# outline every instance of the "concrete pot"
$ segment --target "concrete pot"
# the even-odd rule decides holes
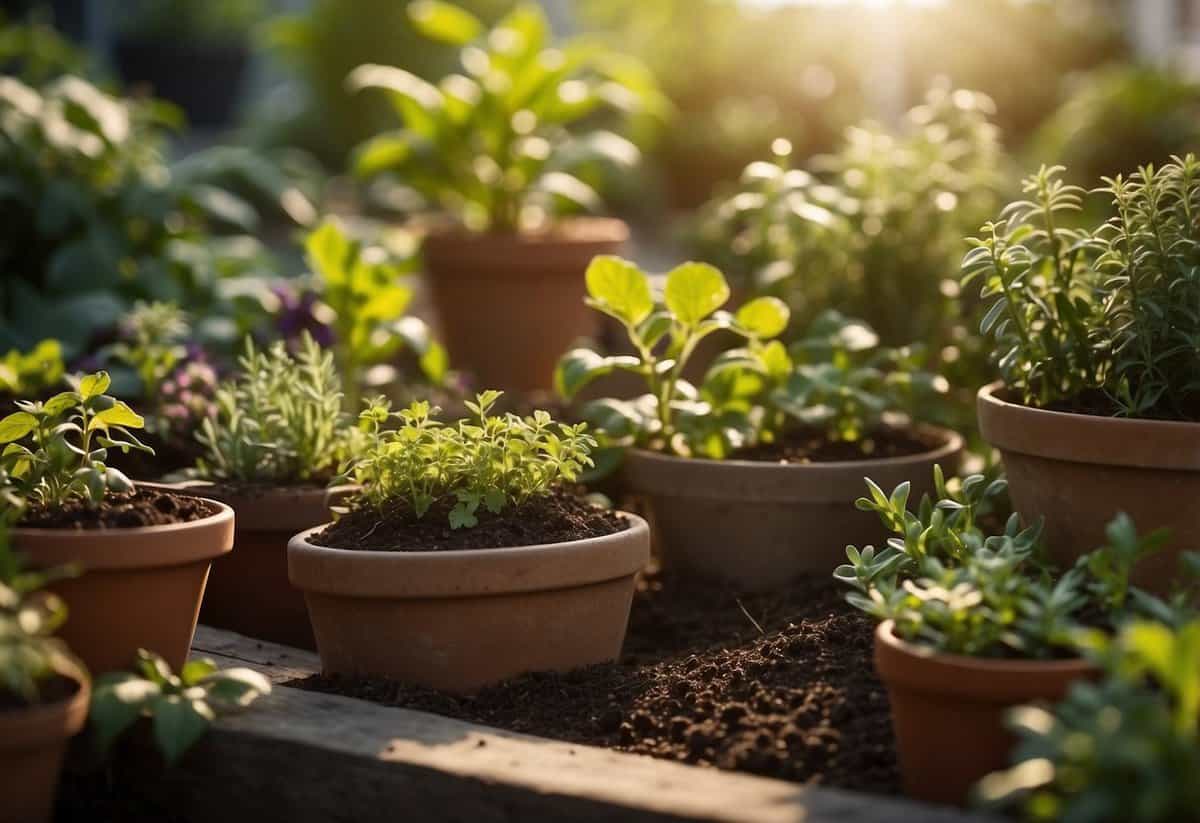
[[[337,487],[333,489],[273,487],[249,488],[225,487],[202,480],[164,486],[172,491],[218,500],[230,506],[236,515],[234,550],[216,561],[210,573],[200,619],[206,625],[229,630],[251,637],[306,649],[316,648],[303,594],[292,586],[288,578],[287,544],[295,533],[329,521],[331,514],[330,508],[347,495],[352,487]]]
[[[585,305],[585,269],[594,256],[617,253],[629,236],[628,227],[618,219],[578,218],[562,222],[549,232],[538,234],[473,234],[461,231],[435,231],[426,237],[422,246],[424,266],[439,322],[440,335],[449,352],[451,363],[474,374],[477,386],[519,391],[550,390],[557,359],[579,339],[596,337],[600,315]]]
[[[304,591],[325,674],[383,677],[465,694],[527,671],[564,671],[617,658],[623,642],[634,590],[634,577],[649,558],[649,528],[643,519],[625,513],[631,527],[622,532],[584,540],[534,546],[438,552],[364,551],[320,547],[307,540],[319,527],[294,536],[287,549],[291,582]]]
[[[11,531],[14,548],[23,553],[34,566],[45,569],[74,564],[81,572],[78,577],[55,581],[48,587],[65,601],[71,615],[59,635],[94,675],[129,668],[141,647],[161,655],[176,671],[186,662],[212,560],[233,548],[234,513],[228,506],[212,501],[220,509],[216,514],[191,522],[156,526],[99,530],[16,528]]]
[[[655,533],[656,548],[665,566],[729,583],[741,589],[755,591],[781,587],[807,572],[828,576],[844,558],[847,544],[882,546],[889,535],[876,516],[858,511],[852,502],[866,493],[865,476],[889,490],[903,481],[911,481],[913,501],[932,489],[932,466],[939,463],[948,476],[956,472],[964,442],[958,434],[935,427],[922,427],[939,446],[926,453],[912,456],[857,461],[788,465],[758,461],[687,459],[644,450],[629,450],[622,473],[630,492],[646,499]]]
[[[892,620],[879,624],[875,636],[875,668],[888,691],[904,789],[913,798],[942,804],[964,804],[973,785],[988,773],[1006,767],[1017,738],[1005,727],[1005,715],[1011,708],[1032,702],[1062,700],[1073,682],[1098,676],[1100,671],[1083,659],[1044,661],[987,659],[939,653],[895,636]]]
[[[0,823],[42,823],[51,819],[59,776],[69,740],[82,729],[87,717],[90,697],[90,683],[86,674],[79,672],[71,676],[78,687],[72,696],[57,702],[36,705],[28,708],[0,710],[0,782],[3,786],[3,799],[0,803]]]
[[[1142,560],[1134,571],[1133,583],[1160,594],[1170,589],[1178,570],[1179,553],[1200,546],[1200,423],[1113,418],[1038,409],[1005,400],[1001,383],[982,387],[976,400],[981,436],[1001,452],[1014,506],[1028,522],[1044,518],[1046,545],[1056,563],[1064,567],[1106,542],[1105,525],[1120,511],[1128,513],[1142,532],[1166,526],[1173,536],[1167,548]]]

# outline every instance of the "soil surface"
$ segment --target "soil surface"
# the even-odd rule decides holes
[[[778,593],[741,596],[721,586],[652,574],[639,583],[622,660],[564,674],[526,674],[466,698],[389,681],[312,677],[291,685],[432,712],[519,732],[794,781],[879,793],[898,793],[899,787],[888,701],[872,666],[873,622],[844,603],[844,588],[826,578],[807,578]]]
[[[793,464],[870,460],[918,455],[934,450],[943,444],[932,439],[904,429],[883,428],[874,431],[856,442],[832,441],[820,429],[795,429],[787,432],[778,440],[772,443],[761,444],[737,451],[730,456],[734,459]]]
[[[533,499],[521,506],[508,508],[495,515],[481,507],[477,513],[478,525],[470,528],[451,529],[448,517],[453,501],[438,501],[423,517],[417,518],[409,507],[398,505],[382,513],[370,507],[356,509],[342,516],[329,527],[310,538],[314,544],[334,548],[383,551],[438,551],[514,547],[565,542],[608,535],[628,528],[628,522],[614,511],[600,508],[567,491],[555,490],[551,494]]]
[[[60,508],[48,509],[35,506],[30,508],[18,525],[28,528],[72,529],[77,530],[129,528],[172,524],[196,521],[216,514],[219,510],[209,502],[193,497],[152,489],[139,488],[133,492],[107,494],[100,506],[90,507],[84,501],[72,500]]]

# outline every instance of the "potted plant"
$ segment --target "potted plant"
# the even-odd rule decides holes
[[[13,544],[38,569],[72,565],[81,570],[78,576],[52,582],[51,587],[69,606],[74,619],[62,631],[63,638],[94,674],[128,667],[139,648],[155,649],[176,669],[186,660],[211,561],[232,548],[233,512],[223,504],[135,486],[125,475],[104,463],[110,449],[145,449],[130,430],[143,428],[143,419],[126,404],[105,393],[111,381],[104,371],[70,379],[72,388],[41,402],[17,401],[18,410],[0,420],[0,505],[14,516]]]
[[[649,557],[649,529],[637,516],[602,509],[575,495],[568,486],[589,462],[594,441],[582,425],[557,424],[541,410],[530,417],[488,414],[501,393],[489,390],[467,404],[474,416],[455,425],[439,424],[427,402],[418,402],[392,416],[386,404],[374,404],[361,415],[368,442],[353,457],[348,476],[362,488],[335,522],[296,535],[288,546],[290,580],[304,591],[325,674],[387,677],[456,692],[468,692],[510,676],[533,670],[566,670],[616,658],[621,650],[634,590],[634,577]],[[382,429],[393,418],[399,427]]]
[[[900,484],[890,496],[868,479],[870,497],[858,499],[858,508],[875,512],[895,535],[884,549],[846,547],[848,562],[837,569],[834,576],[854,588],[846,600],[881,622],[876,632],[875,666],[888,691],[905,792],[917,798],[942,803],[964,803],[974,782],[1004,765],[1016,740],[1004,725],[1005,712],[1026,702],[1060,700],[1074,682],[1097,676],[1098,669],[1078,653],[1074,636],[1082,625],[1097,625],[1110,631],[1132,616],[1173,616],[1182,601],[1166,602],[1131,586],[1128,575],[1139,557],[1160,548],[1167,536],[1161,531],[1139,537],[1131,519],[1122,513],[1108,525],[1107,545],[1082,557],[1062,575],[1040,561],[1043,552],[1039,525],[1022,528],[1018,514],[1011,515],[1001,533],[987,534],[980,517],[1006,484],[976,475],[965,479],[957,492],[949,490],[940,473],[934,476],[938,499],[925,495],[913,512],[909,484]]]
[[[229,505],[236,514],[235,550],[213,566],[201,616],[206,624],[297,647],[313,648],[313,639],[303,596],[288,583],[286,546],[291,535],[329,520],[331,504],[343,490],[327,488],[348,455],[356,428],[343,410],[341,382],[333,364],[332,352],[322,350],[308,334],[303,335],[293,356],[281,340],[265,351],[248,342],[239,362],[239,371],[216,390],[216,415],[204,419],[196,436],[204,451],[186,481],[164,487],[217,500]]]
[[[83,727],[88,711],[90,680],[85,669],[54,633],[66,618],[66,607],[58,597],[43,589],[45,577],[25,570],[10,547],[7,523],[0,519],[0,774],[4,774],[4,820],[34,823],[50,820],[58,777],[69,739]]]
[[[977,401],[981,434],[1002,454],[1016,509],[1031,519],[1044,518],[1048,546],[1063,565],[1102,540],[1104,526],[1117,511],[1127,511],[1136,521],[1170,528],[1173,543],[1168,550],[1147,558],[1134,579],[1155,590],[1168,589],[1180,549],[1195,546],[1200,538],[1200,509],[1187,503],[1200,497],[1200,369],[1196,340],[1200,338],[1200,283],[1191,273],[1200,259],[1200,234],[1194,208],[1200,193],[1200,161],[1190,155],[1159,168],[1145,167],[1131,177],[1107,179],[1102,190],[1111,197],[1115,216],[1094,230],[1066,228],[1072,213],[1079,211],[1084,191],[1061,182],[1062,167],[1044,168],[1024,182],[1030,198],[1008,206],[999,222],[987,224],[963,262],[964,285],[978,280],[990,305],[980,330],[993,335],[1003,382],[981,388]]]
[[[624,222],[608,219],[561,216],[578,210],[597,211],[603,205],[595,187],[605,166],[627,167],[639,158],[636,146],[611,131],[580,129],[603,110],[652,111],[660,104],[648,72],[631,58],[611,52],[590,41],[573,40],[550,47],[548,22],[537,3],[522,2],[489,32],[471,13],[446,3],[423,0],[407,6],[414,25],[429,37],[460,47],[464,74],[450,74],[435,86],[400,68],[369,64],[358,67],[347,79],[351,90],[374,88],[388,93],[404,123],[404,129],[375,136],[356,150],[355,169],[364,177],[392,171],[446,218],[425,236],[421,251],[443,337],[452,362],[476,375],[480,384],[520,390],[549,388],[557,352],[598,330],[581,303],[580,275],[593,255],[617,251],[629,234]]]
[[[1020,738],[1011,769],[987,776],[978,786],[977,797],[988,806],[1010,808],[1026,820],[1135,821],[1142,823],[1170,823],[1193,818],[1200,803],[1200,718],[1200,620],[1193,618],[1175,625],[1143,620],[1125,626],[1115,638],[1092,632],[1086,640],[1087,651],[1106,671],[1100,683],[1080,682],[1055,706],[1022,706],[1010,712],[1009,719]]]
[[[933,464],[955,469],[963,440],[951,431],[914,424],[899,412],[916,410],[920,401],[944,389],[944,381],[918,370],[919,350],[882,350],[870,328],[831,312],[818,318],[805,337],[789,349],[775,338],[788,327],[789,311],[777,298],[761,297],[746,303],[734,315],[721,310],[730,293],[722,273],[707,264],[685,263],[667,274],[661,299],[655,299],[647,276],[635,264],[613,257],[598,257],[585,274],[590,305],[624,326],[636,354],[605,357],[584,348],[564,354],[556,374],[557,389],[570,399],[592,380],[618,369],[643,379],[650,393],[633,400],[599,399],[584,405],[580,414],[599,428],[607,443],[624,450],[624,478],[631,492],[647,498],[664,562],[754,590],[781,586],[803,573],[823,570],[834,564],[847,538],[868,542],[882,536],[877,526],[856,516],[851,502],[864,474],[881,473],[899,483],[915,469],[927,475]],[[745,339],[745,346],[724,352],[712,363],[698,387],[681,377],[700,342],[718,330],[730,331]]]
[[[179,105],[193,125],[201,127],[223,127],[231,122],[250,57],[249,32],[265,16],[266,8],[262,0],[139,0],[122,4],[115,18],[117,33],[113,54],[121,79],[130,86],[148,85],[156,95]]]

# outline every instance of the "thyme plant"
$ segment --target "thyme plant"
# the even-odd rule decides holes
[[[438,410],[421,400],[393,415],[385,401],[378,400],[361,413],[360,424],[365,433],[365,442],[349,461],[345,477],[361,485],[360,500],[382,513],[395,507],[421,518],[437,503],[449,504],[449,523],[452,529],[475,527],[480,506],[494,514],[550,493],[557,484],[574,482],[584,468],[593,464],[589,455],[596,444],[583,423],[572,425],[554,422],[545,410],[523,418],[511,413],[499,416],[489,414],[502,392],[487,390],[465,404],[473,417],[448,426],[433,419]],[[397,429],[382,428],[391,418],[398,422]]]
[[[986,223],[963,262],[963,286],[979,281],[982,295],[990,304],[980,330],[994,337],[997,364],[1007,386],[1024,403],[1040,407],[1053,406],[1132,417],[1200,420],[1200,225],[1196,222],[1200,198],[1200,160],[1191,154],[1160,167],[1145,166],[1130,177],[1105,178],[1099,192],[1110,198],[1115,215],[1093,230],[1070,227],[1072,213],[1080,212],[1086,191],[1062,182],[1063,167],[1044,167],[1023,182],[1028,198],[1009,205],[996,222]]]

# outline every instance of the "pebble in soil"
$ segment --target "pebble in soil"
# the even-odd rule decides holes
[[[803,579],[782,592],[742,596],[718,586],[651,574],[639,584],[622,660],[565,674],[537,673],[523,675],[465,698],[396,682],[313,677],[294,685],[418,709],[520,732],[795,781],[880,793],[896,793],[899,789],[888,703],[871,665],[873,622],[844,604],[842,587],[827,579]]]

